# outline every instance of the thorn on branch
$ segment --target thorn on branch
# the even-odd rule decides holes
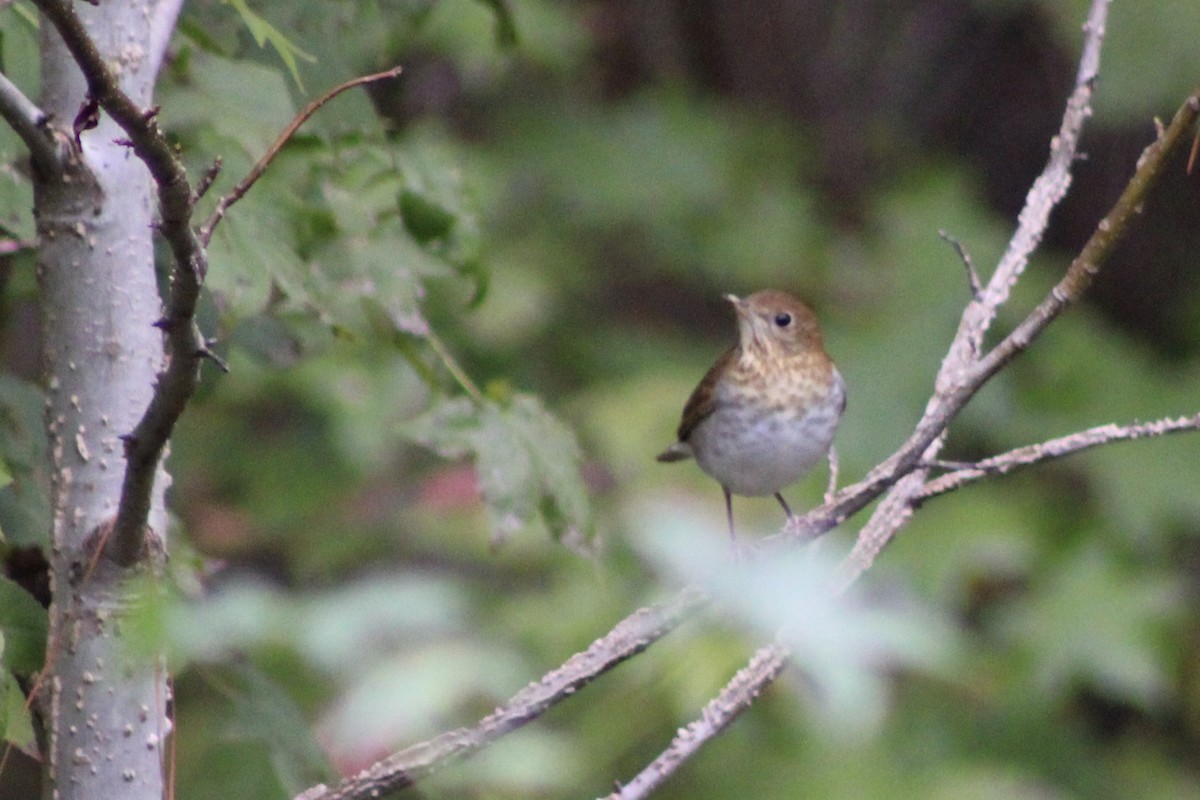
[[[157,117],[161,109],[161,106],[156,104],[148,108],[142,113],[142,117],[145,122],[149,123]]]
[[[98,102],[90,93],[81,105],[73,124],[73,132],[76,145],[82,150],[80,138],[83,132],[96,128],[99,123],[99,113],[100,107]]]
[[[125,147],[130,148],[134,147],[134,143],[130,139],[126,138],[116,138],[112,140],[114,144]]]
[[[217,156],[211,165],[199,178],[195,191],[194,202],[202,198],[212,186],[222,167],[223,161],[221,157]]]
[[[968,280],[973,300],[978,301],[982,295],[982,286],[972,258],[962,243],[957,239],[944,230],[939,230],[938,235],[955,249],[966,270]]]

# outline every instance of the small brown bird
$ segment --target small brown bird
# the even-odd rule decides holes
[[[683,410],[677,441],[656,458],[663,463],[694,457],[702,470],[720,483],[724,492],[730,536],[735,540],[731,495],[758,496],[774,495],[790,519],[793,513],[779,491],[807,474],[828,453],[846,403],[844,378],[826,353],[816,316],[803,302],[785,292],[764,289],[743,299],[726,294],[737,314],[739,341],[716,361],[693,392]]]

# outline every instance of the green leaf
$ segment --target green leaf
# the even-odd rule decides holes
[[[438,402],[430,411],[402,425],[401,434],[447,458],[473,458],[477,482],[485,504],[494,542],[499,543],[534,521],[540,521],[555,538],[574,545],[584,545],[592,533],[591,509],[580,473],[581,455],[573,433],[543,408],[536,397],[518,394],[505,404],[485,400],[480,406],[463,397]]]
[[[803,672],[817,706],[832,733],[858,737],[876,730],[885,717],[890,684],[897,669],[909,669],[931,674],[951,675],[962,647],[954,624],[893,590],[875,598],[856,588],[837,597],[828,589],[838,561],[817,551],[774,551],[769,558],[734,560],[721,521],[671,505],[641,509],[636,515],[637,534],[630,538],[650,561],[689,585],[701,585],[717,601],[716,608],[743,630],[748,626],[766,638],[777,637],[790,651],[792,660]]]
[[[507,0],[478,0],[484,5],[491,9],[495,18],[495,35],[497,44],[503,48],[512,48],[518,43],[518,35],[514,17],[511,9]]]
[[[311,63],[316,61],[315,57],[303,51],[272,25],[249,8],[244,0],[222,0],[226,4],[230,5],[237,11],[259,47],[269,43],[276,51],[290,72],[297,86],[303,91],[304,87],[296,63],[297,58]]]
[[[487,275],[483,263],[483,238],[477,197],[465,178],[457,156],[446,149],[440,141],[419,135],[408,143],[397,159],[403,184],[397,195],[397,205],[404,228],[412,238],[431,255],[443,261],[460,274],[475,282],[475,302],[480,302],[486,289]]]
[[[0,742],[8,743],[35,753],[36,743],[31,714],[24,694],[12,673],[4,672],[0,678]],[[0,644],[3,644],[3,636],[0,634]]]
[[[239,740],[264,742],[280,783],[292,796],[319,782],[329,782],[336,779],[336,774],[313,735],[311,726],[289,695],[265,673],[249,663],[224,668],[221,673],[234,697],[231,707],[232,713],[228,729],[231,736]]]
[[[1174,671],[1164,656],[1172,649],[1163,646],[1165,635],[1182,606],[1182,586],[1167,573],[1154,579],[1121,563],[1095,543],[1080,548],[1067,562],[1040,580],[1026,600],[1014,606],[1006,616],[1004,628],[1009,636],[1037,658],[1032,689],[1042,693],[1059,693],[1074,688],[1078,681],[1086,682],[1104,694],[1149,710],[1164,707],[1171,699]]]
[[[450,232],[455,222],[454,215],[432,199],[408,188],[401,190],[399,201],[400,212],[406,229],[420,244],[426,245],[435,240],[444,239]]]
[[[45,655],[48,625],[48,612],[23,588],[7,577],[0,577],[0,630],[4,643],[4,662],[15,674],[30,675],[41,669]]]
[[[225,169],[216,189],[227,180],[231,184],[240,179],[248,167],[264,153],[294,116],[296,110],[285,78],[279,70],[249,61],[228,59],[212,53],[199,51],[192,54],[185,84],[163,93],[163,118],[171,120],[172,129],[182,129],[194,137],[207,132],[210,138],[203,142],[206,150],[225,159]],[[241,153],[229,153],[231,142],[236,143]],[[258,192],[262,187],[257,186],[251,191]],[[215,192],[208,198],[215,201]]]
[[[14,545],[40,545],[45,543],[50,527],[50,510],[48,492],[44,479],[46,468],[46,440],[43,418],[44,399],[36,387],[8,375],[0,375],[0,531],[7,542]]]

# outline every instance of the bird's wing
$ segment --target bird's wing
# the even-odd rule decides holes
[[[717,360],[701,380],[685,405],[677,433],[679,441],[686,443],[697,426],[716,411],[720,403],[715,386],[728,365],[736,356],[736,347],[732,347]]]

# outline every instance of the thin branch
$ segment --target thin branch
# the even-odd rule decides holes
[[[981,297],[966,304],[957,332],[935,380],[935,391],[912,435],[898,450],[873,469],[864,480],[839,492],[832,506],[823,506],[790,523],[783,533],[786,538],[806,540],[823,534],[866,506],[921,463],[936,458],[945,429],[991,375],[976,368],[984,336],[998,308],[1019,276],[1033,247],[1040,241],[1050,212],[1069,183],[1069,172],[1083,123],[1090,114],[1089,103],[1097,72],[1109,0],[1093,0],[1085,27],[1086,39],[1074,90],[1067,103],[1059,133],[1055,138],[1047,165],[1032,187],[1009,246]]]
[[[147,409],[132,432],[124,436],[126,465],[120,499],[110,541],[112,557],[118,564],[131,565],[142,555],[145,541],[145,528],[158,466],[175,424],[198,385],[200,360],[196,355],[204,345],[194,318],[202,280],[207,270],[207,254],[191,228],[192,192],[186,171],[159,126],[155,112],[140,107],[124,92],[68,0],[33,0],[41,13],[56,29],[86,78],[90,97],[124,130],[136,155],[145,163],[157,187],[161,222],[159,228],[170,247],[174,260],[165,315],[160,325],[165,333],[167,359]]]
[[[22,93],[20,89],[4,74],[0,72],[0,115],[13,129],[29,149],[34,168],[44,175],[54,175],[60,171],[62,157],[45,113]]]
[[[1140,215],[1149,191],[1157,181],[1171,155],[1186,138],[1200,115],[1200,85],[1178,110],[1170,123],[1157,140],[1147,147],[1138,159],[1136,171],[1109,213],[1102,219],[1080,253],[1072,262],[1064,276],[1038,305],[1016,328],[976,365],[975,372],[985,379],[993,375],[1019,353],[1028,348],[1046,326],[1064,310],[1079,299],[1113,251],[1135,216]]]
[[[1006,337],[981,359],[960,367],[953,382],[947,384],[943,392],[935,394],[916,434],[902,449],[905,453],[913,441],[919,442],[921,429],[936,426],[940,432],[984,384],[1017,355],[1029,347],[1049,324],[1069,306],[1078,300],[1126,232],[1133,217],[1139,213],[1151,187],[1155,184],[1171,154],[1186,139],[1200,112],[1200,90],[1199,86],[1195,93],[1185,101],[1161,136],[1142,153],[1133,176],[1109,213],[1103,219],[1062,278],[1031,313]],[[898,532],[899,527],[887,527],[905,522],[910,515],[889,507],[890,516],[870,519],[847,559],[847,574],[859,575],[871,566],[878,554]],[[905,483],[911,493],[905,501],[914,504],[924,484],[924,470],[918,470],[922,480]],[[926,461],[936,458],[937,452],[931,448],[923,453]]]
[[[644,650],[694,615],[709,602],[698,590],[687,589],[665,602],[641,609],[622,620],[606,635],[556,669],[517,693],[505,704],[472,728],[461,728],[402,750],[333,788],[316,786],[303,793],[296,800],[368,800],[408,786],[451,760],[469,755],[503,735],[523,726],[617,665]]]
[[[483,394],[479,387],[459,364],[450,351],[433,330],[426,331],[425,337],[434,352],[442,362],[444,366],[460,386],[470,397],[477,406],[481,406],[486,402]]]
[[[1157,420],[1153,422],[1120,426],[1112,424],[1096,427],[1036,444],[1015,449],[960,468],[927,482],[916,495],[916,502],[920,503],[990,476],[1006,474],[1017,469],[1057,459],[1106,444],[1161,436],[1173,433],[1200,430],[1200,414],[1190,417]]]
[[[979,300],[982,296],[982,284],[969,251],[959,240],[944,230],[939,230],[937,235],[954,248],[965,268],[972,299]]]
[[[781,644],[774,643],[758,650],[746,666],[739,671],[716,697],[706,705],[700,717],[686,727],[679,730],[668,747],[629,782],[620,786],[604,800],[639,800],[650,795],[704,744],[725,729],[749,707],[763,690],[779,675],[787,664],[788,652]]]
[[[1058,134],[1052,139],[1047,164],[1028,192],[1025,204],[1018,217],[1018,226],[981,297],[967,306],[962,316],[958,332],[936,384],[940,392],[948,380],[952,381],[959,365],[967,363],[971,356],[982,351],[983,338],[999,308],[1007,299],[1012,287],[1023,272],[1031,255],[1040,243],[1048,224],[1050,214],[1066,194],[1071,182],[1071,169],[1076,159],[1077,148],[1085,120],[1092,115],[1090,103],[1099,72],[1101,50],[1105,33],[1109,0],[1093,0],[1084,27],[1085,39],[1073,91],[1067,102]]]
[[[331,89],[301,110],[249,172],[247,176],[225,195],[221,197],[209,218],[201,227],[198,234],[201,242],[207,247],[214,230],[232,205],[242,198],[261,177],[269,165],[299,128],[321,107],[343,92],[358,86],[398,76],[403,68],[398,66],[389,70],[353,79]]]
[[[197,200],[205,196],[218,176],[223,165],[223,159],[218,155],[209,167],[200,177],[195,188],[195,195]]]
[[[140,108],[120,87],[68,0],[34,0],[42,15],[53,24],[85,76],[91,98],[124,130],[136,155],[146,164],[158,190],[161,232],[171,248],[174,262],[164,317],[158,325],[165,332],[167,359],[145,413],[132,432],[124,436],[126,467],[119,506],[111,537],[112,557],[120,564],[131,564],[142,555],[145,538],[145,525],[158,466],[174,426],[198,385],[200,364],[208,349],[195,321],[196,305],[208,265],[205,247],[214,225],[260,176],[284,142],[314,111],[343,89],[393,74],[398,70],[349,81],[306,107],[246,179],[225,199],[198,235],[191,225],[195,197],[184,167],[158,125],[156,110]],[[171,14],[166,12],[155,24],[165,25]]]

